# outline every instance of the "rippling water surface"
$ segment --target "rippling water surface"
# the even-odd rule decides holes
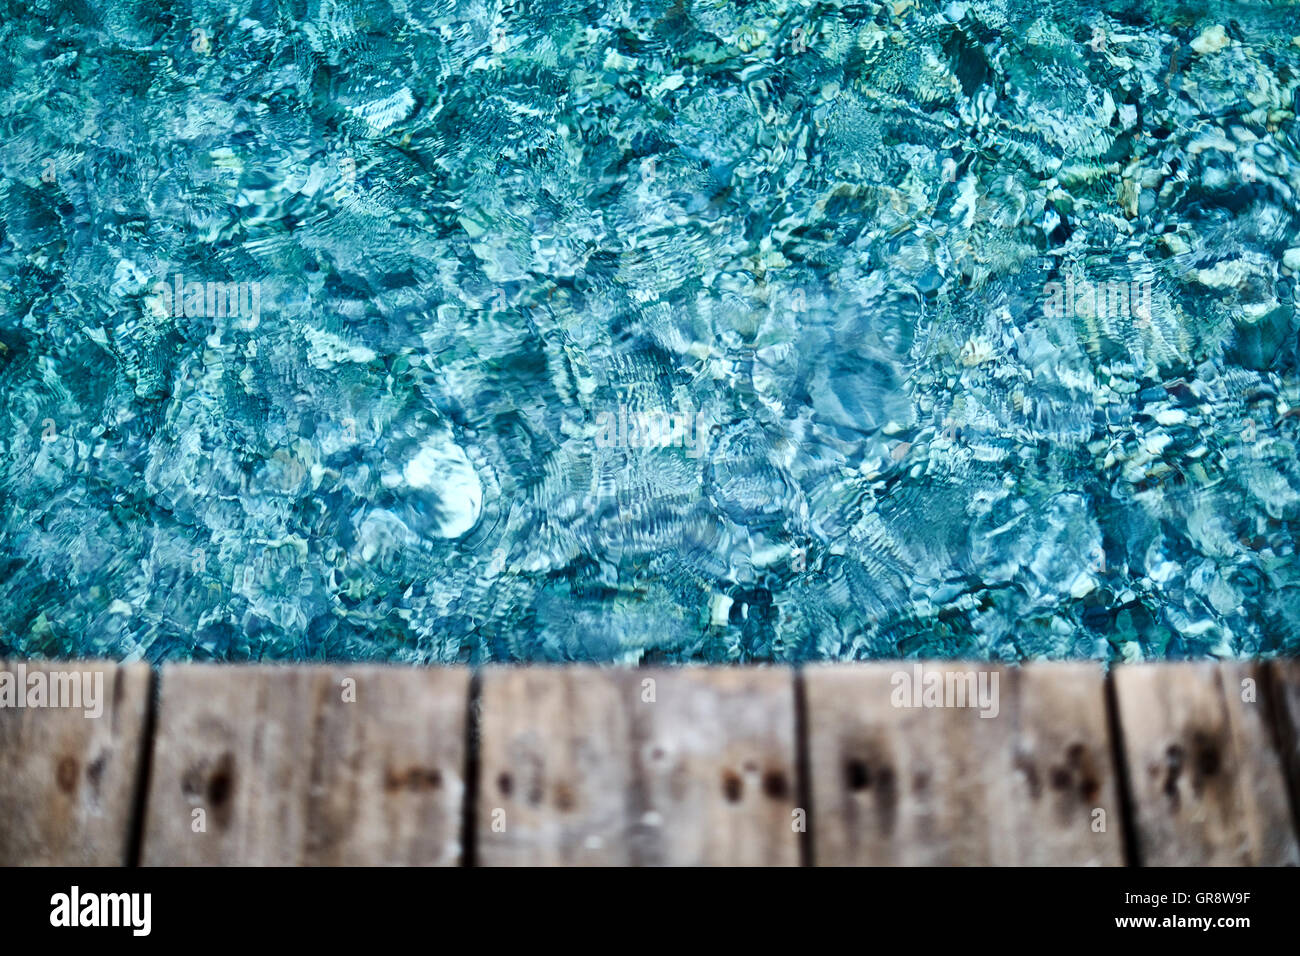
[[[544,2],[23,0],[0,18],[0,653],[158,659],[785,660],[908,656],[1148,658],[1300,651],[1297,278],[1300,267],[1300,7],[1294,3],[989,0],[965,2]]]

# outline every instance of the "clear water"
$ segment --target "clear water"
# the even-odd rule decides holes
[[[0,654],[166,659],[619,660],[784,660],[907,656],[1145,658],[1300,651],[1297,285],[1300,251],[1300,7],[1293,3],[998,0],[946,3],[529,2],[12,0],[0,21],[0,448]]]

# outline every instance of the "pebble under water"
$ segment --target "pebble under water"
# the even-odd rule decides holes
[[[1015,0],[857,2],[322,0],[11,0],[0,23],[0,655],[180,659],[735,661],[901,657],[1158,659],[1300,652],[1300,374],[1300,7],[1293,3]]]

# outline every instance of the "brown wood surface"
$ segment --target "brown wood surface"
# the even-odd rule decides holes
[[[895,706],[896,674],[915,675],[910,661],[786,668],[714,667],[639,670],[588,666],[484,668],[471,728],[468,670],[365,666],[166,665],[156,677],[143,665],[26,663],[27,670],[103,672],[105,712],[97,719],[69,709],[0,707],[0,864],[123,865],[138,847],[145,864],[426,864],[537,865],[798,865],[805,846],[815,864],[1115,865],[1124,863],[1127,830],[1133,861],[1149,865],[1296,864],[1300,769],[1300,661],[1121,664],[1108,680],[1094,663],[1035,663],[1019,668],[927,661],[922,672],[998,674],[997,716],[981,717],[979,707]],[[150,740],[149,696],[160,691]],[[356,701],[344,701],[345,679],[354,682]],[[796,715],[796,686],[802,683],[803,714]],[[477,790],[469,794],[465,777],[473,766]],[[466,825],[474,845],[461,848]]]
[[[1122,823],[1107,726],[1103,674],[1098,666],[1087,664],[1031,665],[1022,669],[971,664],[926,662],[921,674],[978,673],[998,674],[997,710],[985,718],[978,707],[896,706],[895,690],[903,680],[914,682],[914,661],[812,667],[805,674],[813,811],[814,863],[824,865],[1122,865]]]
[[[102,674],[103,714],[87,718],[84,708],[0,708],[0,865],[120,866],[128,863],[130,832],[137,799],[138,771],[151,684],[150,668],[144,664],[120,666],[110,662],[22,662],[27,671]],[[0,669],[18,676],[18,662],[3,662]]]
[[[1290,791],[1293,822],[1300,833],[1300,660],[1278,660],[1270,663],[1271,686],[1277,696],[1275,718],[1277,722],[1278,743]]]
[[[465,738],[469,676],[467,670],[342,666],[335,667],[178,665],[164,667],[144,833],[143,862],[148,865],[192,864],[253,865],[456,865],[460,860],[461,805],[464,796]],[[355,702],[344,701],[345,680],[355,681]]]
[[[477,808],[478,860],[485,865],[570,864],[605,865],[797,865],[800,839],[795,824],[797,788],[793,674],[779,669],[699,669],[630,671],[581,667],[577,668],[492,668],[483,673],[480,794]]]
[[[1300,861],[1273,720],[1264,666],[1257,663],[1221,662],[1179,662],[1117,668],[1114,675],[1121,731],[1131,784],[1139,858],[1142,865],[1293,865]]]

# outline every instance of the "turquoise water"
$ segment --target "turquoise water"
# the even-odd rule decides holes
[[[1300,7],[1293,3],[833,2],[176,2],[8,2],[0,26],[0,448],[0,654],[162,659],[287,659],[724,661],[917,656],[1149,659],[1300,651],[1297,285],[1300,257]]]

